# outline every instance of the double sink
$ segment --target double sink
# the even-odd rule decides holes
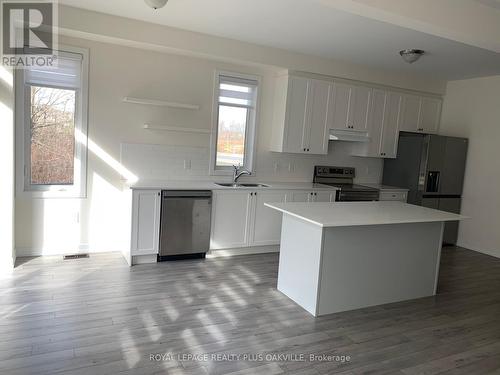
[[[241,183],[243,184],[235,183],[216,183],[216,185],[224,187],[241,188],[264,188],[269,187],[269,185],[261,184]]]

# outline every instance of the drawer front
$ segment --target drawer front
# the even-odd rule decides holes
[[[382,201],[398,201],[407,202],[407,192],[385,192],[381,191],[380,194],[379,200]]]

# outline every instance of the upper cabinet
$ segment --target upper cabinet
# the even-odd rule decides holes
[[[396,158],[400,131],[427,133],[438,133],[442,103],[442,99],[436,96],[412,94],[401,91],[354,83],[344,80],[308,78],[305,74],[279,76],[277,80],[271,151],[279,152],[324,155],[328,153],[328,146],[330,129],[339,139],[352,140],[366,140],[366,142],[352,142],[353,154],[359,156],[386,158]]]
[[[379,89],[374,89],[372,95],[370,107],[368,126],[369,132],[369,142],[357,142],[353,143],[353,155],[359,156],[389,158],[395,158],[397,153],[397,148],[399,137],[399,127],[401,115],[402,94]]]
[[[403,98],[403,106],[402,117],[400,127],[401,131],[428,133],[437,133],[439,126],[442,103],[442,99],[433,97],[425,97],[414,95],[405,94]]]
[[[356,130],[366,132],[368,129],[368,118],[372,89],[367,87],[348,84],[340,82],[335,82],[333,86],[334,88],[334,99],[331,104],[332,106],[332,117],[331,128],[339,130]]]
[[[326,81],[295,76],[284,76],[278,78],[275,102],[275,108],[272,147],[272,151],[309,154],[321,154],[326,155],[328,151],[328,138],[330,109],[333,98],[333,83]]]

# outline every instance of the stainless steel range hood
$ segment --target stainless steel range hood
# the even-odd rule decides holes
[[[368,132],[357,131],[348,129],[344,130],[334,129],[330,129],[329,136],[329,141],[340,141],[363,142],[368,142],[370,139]]]

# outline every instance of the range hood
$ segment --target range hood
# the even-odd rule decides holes
[[[368,142],[370,139],[368,132],[364,132],[360,131],[346,129],[344,130],[334,129],[330,129],[329,134],[329,141],[340,141],[363,142]]]

